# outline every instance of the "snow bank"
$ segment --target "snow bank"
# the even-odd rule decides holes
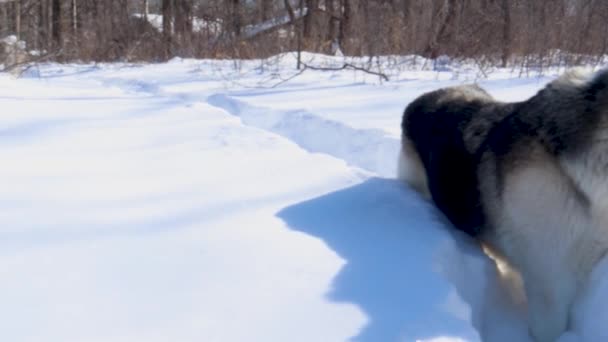
[[[306,150],[313,153],[324,153],[343,160],[352,165],[384,177],[393,177],[397,168],[396,161],[400,145],[399,140],[380,130],[366,129],[355,129],[342,123],[326,119],[305,110],[296,110],[282,112],[260,107],[251,106],[222,94],[214,94],[207,99],[209,103],[222,108],[241,119],[244,124],[271,131],[287,138]]]
[[[492,262],[471,239],[451,229],[439,211],[393,177],[399,143],[401,113],[407,102],[426,91],[463,82],[449,73],[425,71],[399,71],[399,77],[382,84],[360,73],[309,71],[277,87],[250,87],[271,82],[295,71],[285,60],[263,71],[263,61],[241,62],[237,71],[232,61],[198,61],[178,59],[159,65],[40,65],[38,77],[14,79],[0,75],[0,153],[3,190],[0,194],[0,273],[4,275],[0,288],[0,329],[4,338],[11,341],[346,341],[528,341],[524,308],[517,292],[503,285]],[[560,341],[596,342],[606,339],[606,310],[600,305],[608,299],[608,260],[597,266],[587,290],[575,304],[571,330]],[[504,70],[481,84],[500,100],[519,100],[531,95],[551,78],[515,79]]]

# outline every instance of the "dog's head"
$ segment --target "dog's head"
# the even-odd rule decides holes
[[[471,203],[478,201],[474,155],[470,142],[476,138],[471,127],[475,126],[475,120],[480,119],[480,112],[489,103],[494,103],[493,97],[475,84],[441,89],[422,95],[408,105],[404,113],[402,123],[402,148],[399,162],[398,177],[427,198],[431,198],[455,225],[466,231],[477,225],[480,219],[470,211]],[[482,125],[487,131],[487,125]]]
[[[465,85],[440,89],[422,95],[409,104],[406,108],[402,120],[402,149],[399,164],[398,177],[406,182],[420,193],[426,197],[430,197],[426,170],[443,151],[447,152],[464,144],[465,126],[473,119],[473,115],[478,112],[481,104],[495,101],[488,93],[477,85]]]

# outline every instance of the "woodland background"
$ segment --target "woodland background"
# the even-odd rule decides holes
[[[472,59],[497,66],[599,63],[600,57],[606,55],[608,47],[608,0],[302,0],[0,0],[0,38],[14,36],[20,41],[21,57],[9,60],[14,63],[43,60],[64,62],[73,61],[131,61],[158,62],[176,57],[249,59],[266,57],[289,51],[305,51],[329,54],[341,53],[347,56],[418,55],[433,59],[444,55],[453,58]],[[9,49],[5,48],[4,55],[0,54],[0,63],[8,61]]]

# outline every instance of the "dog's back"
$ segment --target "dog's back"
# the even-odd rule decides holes
[[[577,73],[568,74],[551,83],[532,98],[517,105],[512,113],[491,129],[482,149],[478,173],[484,208],[490,229],[486,230],[482,239],[500,254],[522,274],[528,299],[531,334],[539,341],[554,341],[567,327],[570,308],[577,293],[583,286],[592,268],[608,247],[608,203],[605,198],[608,193],[608,136],[607,123],[608,109],[606,87],[608,73],[604,72],[586,80]]]

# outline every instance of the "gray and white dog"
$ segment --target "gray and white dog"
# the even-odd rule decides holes
[[[571,71],[549,84],[530,99],[516,103],[500,103],[479,87],[474,85],[445,88],[422,95],[406,107],[402,123],[402,147],[399,165],[399,176],[422,194],[429,197],[457,228],[475,237],[489,250],[521,275],[528,303],[529,332],[537,342],[555,341],[568,327],[570,310],[576,296],[584,286],[593,267],[608,249],[608,69],[592,75],[578,70]]]

